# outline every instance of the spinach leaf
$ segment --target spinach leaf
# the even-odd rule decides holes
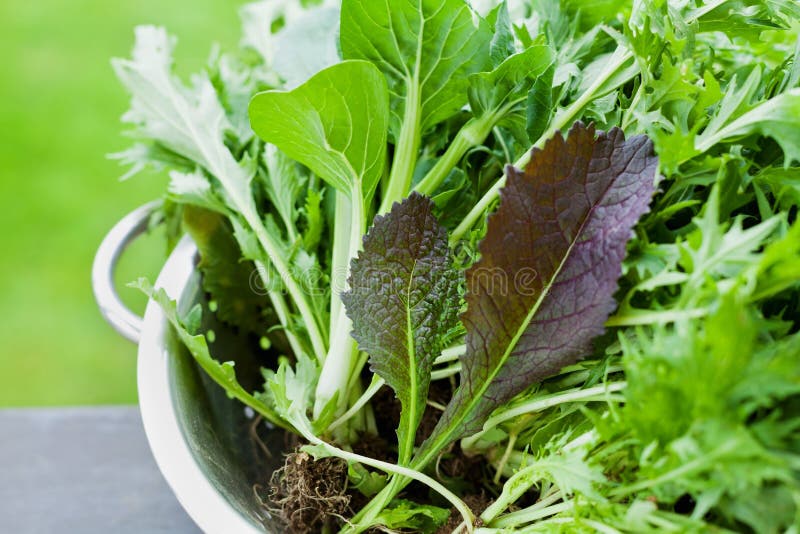
[[[394,206],[388,214],[376,218],[363,243],[364,249],[352,263],[350,281],[351,290],[341,296],[353,325],[353,336],[358,342],[360,349],[368,353],[372,370],[386,381],[395,391],[403,406],[398,430],[399,464],[406,464],[412,455],[416,431],[425,407],[434,359],[441,353],[443,336],[456,324],[459,302],[459,273],[453,267],[449,254],[447,233],[433,215],[434,203],[428,198],[413,192],[406,200]]]

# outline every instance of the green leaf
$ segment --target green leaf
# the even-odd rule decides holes
[[[528,94],[526,109],[526,116],[525,129],[529,141],[534,141],[539,139],[546,130],[550,122],[553,111],[553,106],[552,87],[554,70],[551,66],[542,75],[535,80]]]
[[[193,172],[189,173],[185,173],[173,170],[169,173],[168,196],[171,200],[177,203],[195,206],[220,213],[226,213],[229,211],[224,202],[220,200],[212,188],[206,175],[199,168]]]
[[[506,0],[502,0],[487,16],[486,19],[494,31],[490,44],[490,56],[492,61],[492,65],[496,67],[515,52],[516,48],[512,24],[510,18]]]
[[[224,216],[207,210],[187,205],[183,211],[183,225],[197,246],[200,254],[199,268],[203,274],[202,283],[204,290],[209,293],[216,304],[216,316],[225,323],[239,327],[249,332],[261,334],[265,328],[263,321],[263,311],[267,303],[264,296],[255,291],[251,284],[256,270],[252,262],[243,260],[242,253]]]
[[[410,460],[417,428],[425,407],[434,359],[440,354],[443,338],[456,322],[459,302],[459,276],[450,259],[446,232],[433,215],[434,204],[429,198],[414,193],[400,204],[395,204],[387,215],[376,217],[372,228],[364,239],[363,250],[351,263],[350,291],[341,296],[353,325],[353,336],[358,342],[360,349],[369,354],[371,368],[393,388],[402,405],[400,426],[398,430],[400,465]]]
[[[271,422],[283,428],[289,428],[273,408],[250,394],[241,386],[237,380],[233,362],[219,362],[211,355],[204,335],[200,334],[194,335],[189,332],[179,317],[176,304],[163,289],[154,289],[147,279],[141,278],[129,286],[140,290],[160,306],[167,319],[173,327],[183,343],[200,366],[211,379],[224,389],[229,396],[238,400],[248,406]]]
[[[264,149],[263,159],[266,172],[260,174],[261,181],[271,202],[281,219],[290,237],[289,241],[293,242],[296,235],[297,205],[307,181],[307,177],[300,174],[296,164],[274,146],[267,144]]]
[[[300,421],[306,421],[306,415],[313,405],[313,395],[319,376],[319,368],[314,360],[301,353],[296,356],[296,364],[293,369],[288,359],[283,358],[280,363],[276,372],[265,368],[263,374],[265,381],[265,391],[262,398],[269,399],[281,416],[286,420],[296,424]]]
[[[492,33],[486,21],[478,17],[464,0],[406,0],[381,2],[372,0],[344,0],[342,4],[340,38],[344,59],[362,59],[372,61],[388,78],[392,104],[391,128],[394,139],[399,139],[401,125],[408,106],[418,115],[421,132],[454,114],[465,105],[466,78],[469,74],[483,70],[489,65],[489,44],[492,38]]]
[[[348,476],[350,484],[353,488],[357,490],[367,497],[372,497],[386,486],[387,478],[385,474],[367,470],[364,466],[358,463],[348,463]]]
[[[134,136],[155,141],[177,154],[194,162],[218,179],[234,210],[251,215],[256,210],[249,190],[254,168],[246,162],[238,162],[224,144],[224,132],[232,127],[207,74],[196,76],[191,87],[186,87],[172,74],[172,52],[176,41],[162,28],[140,25],[136,30],[136,41],[132,59],[115,59],[112,63],[116,74],[132,95],[131,110],[124,115],[123,120],[134,125]],[[193,181],[198,182],[201,175],[195,172]],[[181,186],[176,185],[176,190],[183,190]]]
[[[547,91],[551,90],[553,72],[552,67],[555,57],[551,47],[542,45],[534,45],[524,51],[511,56],[492,71],[477,73],[470,76],[468,93],[470,105],[473,113],[477,117],[503,110],[503,117],[522,111],[522,117],[525,121],[525,111],[528,98],[535,84],[540,80],[548,86]],[[548,105],[546,118],[549,118],[550,109]],[[535,98],[545,98],[543,92]]]
[[[303,235],[303,244],[307,250],[314,250],[319,244],[321,238],[324,225],[324,221],[321,210],[321,205],[324,192],[309,188],[307,194],[303,212],[305,218],[306,226]]]
[[[788,168],[792,162],[800,161],[800,108],[800,88],[795,88],[761,103],[731,122],[716,130],[707,129],[696,140],[696,146],[699,151],[705,151],[720,142],[730,142],[754,134],[772,137],[780,146],[784,153],[784,166]],[[720,113],[724,113],[725,109],[721,109]]]
[[[403,499],[398,499],[391,502],[375,519],[375,524],[383,525],[392,530],[409,530],[426,534],[436,532],[438,528],[446,522],[450,515],[450,510],[432,505],[424,505]]]
[[[345,61],[319,72],[302,85],[291,91],[267,91],[255,95],[249,105],[252,129],[265,141],[275,145],[288,156],[306,166],[338,190],[349,196],[357,186],[365,199],[369,199],[377,186],[384,169],[388,118],[388,98],[385,78],[371,63],[363,61]]]

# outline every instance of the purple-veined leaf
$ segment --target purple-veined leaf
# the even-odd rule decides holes
[[[363,249],[352,262],[349,291],[341,296],[353,325],[353,335],[362,351],[368,354],[372,370],[393,388],[402,404],[401,422],[398,431],[400,464],[410,460],[416,431],[425,407],[434,359],[440,354],[443,336],[456,324],[459,307],[459,273],[452,267],[446,230],[440,225],[433,214],[433,201],[417,193],[413,193],[408,199],[394,205],[388,214],[376,217],[373,225],[363,241]]]
[[[535,149],[525,171],[508,168],[506,185],[501,191],[499,208],[488,220],[487,234],[480,245],[481,258],[467,272],[467,310],[461,317],[467,331],[466,352],[462,359],[461,385],[441,419],[429,443],[451,441],[480,430],[486,418],[496,408],[529,387],[590,353],[592,339],[603,332],[603,325],[616,304],[613,298],[627,242],[638,219],[646,212],[655,188],[658,164],[649,138],[637,135],[626,141],[623,132],[617,128],[596,134],[594,127],[576,123],[565,140],[559,131],[541,150]]]

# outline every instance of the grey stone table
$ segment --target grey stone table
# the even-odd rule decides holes
[[[161,475],[149,451],[138,409],[134,407],[104,407],[98,408],[18,409],[0,410],[0,533],[31,534],[68,533],[104,534],[197,533],[198,529],[182,509]]]

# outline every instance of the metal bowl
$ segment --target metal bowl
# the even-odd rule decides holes
[[[149,217],[158,204],[151,203],[127,215],[109,232],[98,250],[93,267],[92,280],[96,299],[103,315],[124,337],[138,343],[138,388],[139,404],[148,442],[160,470],[183,507],[202,530],[208,533],[277,533],[281,530],[264,509],[255,490],[266,484],[278,464],[283,443],[281,433],[273,432],[261,437],[261,445],[253,436],[254,428],[252,416],[239,403],[228,398],[222,390],[205,375],[174,333],[159,306],[151,301],[141,319],[125,307],[114,290],[113,273],[117,261],[127,245],[147,228]],[[197,252],[193,242],[186,236],[169,256],[155,284],[165,290],[184,312],[205,298],[196,267]],[[210,323],[203,326],[214,328],[217,335],[211,349],[229,361],[234,355],[239,376],[247,376],[247,370],[257,371],[258,365],[235,333]],[[274,452],[271,458],[265,455],[262,445]]]

